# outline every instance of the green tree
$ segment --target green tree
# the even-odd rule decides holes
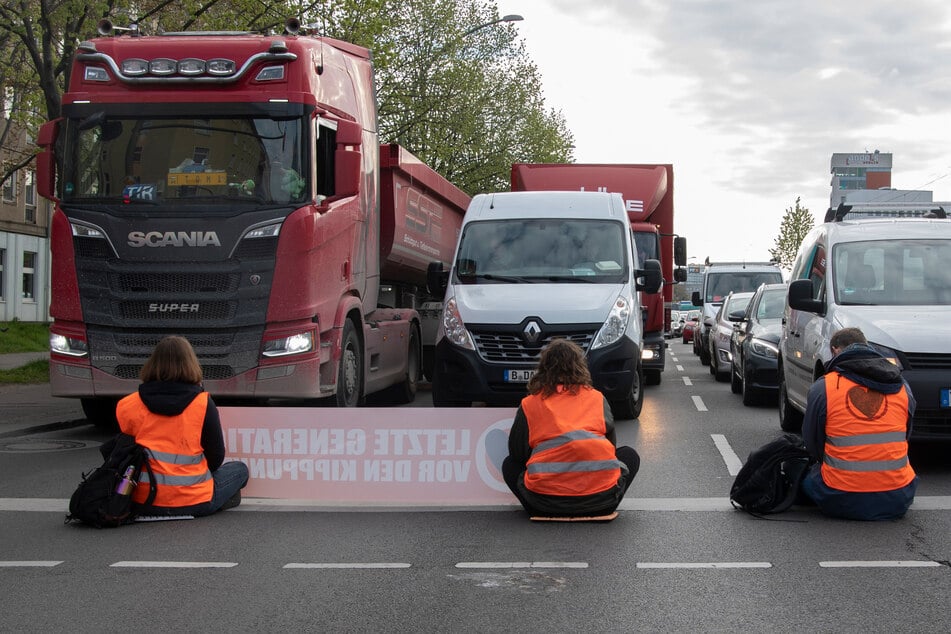
[[[779,234],[775,239],[773,248],[769,249],[770,255],[785,269],[790,269],[804,237],[814,227],[814,219],[808,208],[802,207],[798,196],[793,207],[787,208],[781,222]]]
[[[6,116],[24,127],[33,139],[39,123],[59,116],[62,94],[68,84],[71,61],[80,41],[95,36],[98,21],[106,17],[119,27],[136,23],[143,33],[207,30],[241,30],[280,33],[286,17],[297,16],[315,32],[365,46],[373,52],[377,78],[380,140],[401,144],[468,193],[508,188],[510,166],[514,162],[561,162],[571,160],[574,141],[560,112],[545,107],[540,78],[512,24],[495,23],[499,14],[493,0],[147,0],[11,0],[0,5],[0,54],[4,62],[0,69],[0,85],[12,106]],[[20,156],[20,167],[32,158]]]

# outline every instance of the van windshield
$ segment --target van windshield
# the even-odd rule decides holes
[[[731,292],[747,292],[754,291],[762,284],[782,283],[782,274],[778,271],[768,271],[754,272],[741,270],[733,272],[708,272],[705,287],[705,303],[720,303]]]
[[[839,243],[833,249],[835,304],[844,305],[951,305],[951,271],[947,264],[951,259],[951,240],[893,240],[884,241],[868,241]]]
[[[454,268],[457,280],[463,283],[519,283],[564,282],[625,283],[628,279],[628,255],[625,248],[624,232],[628,229],[625,224],[616,221],[565,219],[515,219],[470,222],[464,229]]]

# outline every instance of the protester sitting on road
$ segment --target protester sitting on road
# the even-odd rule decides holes
[[[810,387],[802,432],[806,448],[817,463],[810,467],[801,489],[826,515],[859,520],[895,519],[903,516],[913,501],[917,486],[917,477],[909,462],[907,441],[916,404],[913,396],[898,367],[868,345],[864,335],[859,328],[845,328],[831,335],[830,345],[833,356],[826,368],[827,373]]]
[[[639,470],[640,459],[633,447],[617,447],[612,413],[604,396],[594,388],[583,352],[578,345],[563,339],[555,339],[542,352],[537,371],[527,385],[529,395],[522,400],[509,434],[509,454],[502,463],[502,476],[530,516],[595,516],[613,513]]]
[[[217,409],[209,394],[202,388],[202,371],[193,349],[185,337],[171,336],[160,340],[140,372],[141,384],[136,392],[124,398],[118,403],[116,412],[121,431],[134,436],[137,443],[147,448],[157,490],[153,505],[144,506],[150,486],[136,486],[133,496],[136,513],[141,516],[193,515],[202,516],[239,505],[241,500],[241,490],[247,483],[249,476],[247,465],[238,461],[224,463],[225,445]],[[148,473],[143,469],[142,482],[148,482]]]

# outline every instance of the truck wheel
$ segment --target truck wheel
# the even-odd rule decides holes
[[[391,388],[392,400],[397,404],[404,404],[413,402],[417,392],[421,369],[420,338],[418,327],[413,323],[410,328],[410,335],[408,345],[407,372],[402,381]]]
[[[657,385],[661,384],[662,378],[662,374],[660,370],[648,370],[644,372],[645,378],[645,385]]]
[[[363,366],[361,345],[351,320],[347,319],[344,325],[341,344],[342,350],[338,371],[338,376],[336,390],[336,402],[338,407],[357,407],[361,400],[361,390],[363,382]]]
[[[634,419],[638,418],[641,412],[643,404],[643,382],[644,384],[643,371],[638,367],[629,393],[626,398],[619,400],[610,402],[610,406],[615,419],[621,420],[626,419]]]
[[[796,410],[788,398],[786,383],[782,369],[780,366],[779,375],[779,410],[780,426],[783,431],[797,433],[801,432],[803,420],[803,414]]]
[[[88,421],[103,430],[119,432],[119,427],[116,415],[116,407],[119,400],[110,398],[81,398],[81,406]]]

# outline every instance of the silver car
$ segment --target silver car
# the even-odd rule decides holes
[[[734,324],[729,318],[730,313],[744,313],[754,293],[750,292],[732,292],[727,295],[716,314],[709,336],[710,372],[716,380],[724,382],[729,380],[732,369],[731,340]]]

